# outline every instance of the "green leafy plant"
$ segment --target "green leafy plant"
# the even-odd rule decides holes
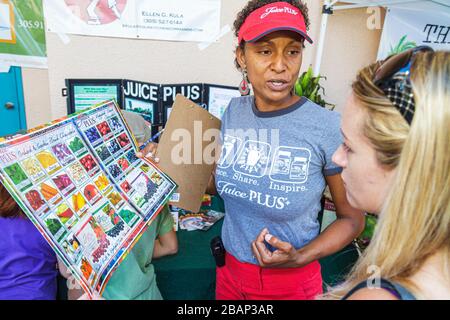
[[[334,109],[335,105],[329,103],[324,100],[321,94],[325,95],[325,91],[320,82],[321,78],[326,80],[326,77],[321,75],[315,76],[313,74],[313,70],[311,65],[308,70],[301,75],[298,79],[295,85],[295,93],[299,96],[303,96],[307,98],[313,102],[325,108],[332,110]]]
[[[400,53],[412,48],[416,47],[418,45],[413,41],[407,41],[407,35],[404,35],[400,40],[398,44],[394,47],[391,46],[391,47],[390,51],[388,55],[390,56],[391,55]]]
[[[376,227],[377,221],[377,217],[371,214],[366,214],[365,217],[365,227],[363,231],[355,240],[356,243],[359,249],[362,250],[366,249],[368,245],[369,245],[374,233]]]

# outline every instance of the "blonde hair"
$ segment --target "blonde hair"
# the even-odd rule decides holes
[[[370,244],[351,271],[345,282],[324,295],[324,298],[341,298],[359,283],[369,278],[372,265],[376,266],[380,272],[379,276],[398,283],[406,287],[418,298],[424,298],[419,288],[408,279],[417,272],[427,258],[438,252],[443,254],[445,263],[443,267],[444,277],[450,284],[450,109],[450,52],[437,52],[417,53],[411,72],[411,77],[416,105],[415,114],[410,128],[397,110],[374,84],[372,80],[377,64],[371,65],[361,71],[352,87],[357,101],[368,114],[362,130],[377,151],[379,162],[397,171],[387,200],[380,214],[378,224]]]

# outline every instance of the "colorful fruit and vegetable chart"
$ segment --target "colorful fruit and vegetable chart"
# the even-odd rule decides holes
[[[177,185],[154,165],[134,156],[137,149],[136,143],[115,102],[108,102],[71,117],[57,121],[46,127],[32,131],[28,134],[0,143],[0,180],[64,262],[88,294],[102,293],[111,274],[144,231],[154,216],[170,198]]]

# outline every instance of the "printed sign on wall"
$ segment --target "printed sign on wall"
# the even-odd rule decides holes
[[[150,1],[140,0],[67,0],[61,1],[45,0],[45,14],[47,22],[48,30],[52,32],[95,36],[137,38],[176,41],[188,41],[203,42],[212,41],[220,29],[220,0],[154,0]]]
[[[13,66],[43,68],[47,68],[46,45],[45,38],[44,17],[42,4],[42,0],[32,0],[28,1],[12,0],[0,0],[0,65],[7,66]]]
[[[426,45],[438,50],[450,50],[450,10],[438,10],[443,8],[443,6],[435,5],[426,10],[422,8],[411,7],[407,8],[390,8],[387,13],[378,55],[378,59],[383,59],[392,54],[401,52],[416,46]]]

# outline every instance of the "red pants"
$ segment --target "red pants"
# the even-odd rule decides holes
[[[225,266],[216,268],[216,300],[312,300],[318,295],[323,293],[322,285],[321,268],[318,261],[313,262],[308,265],[301,268],[263,268],[257,265],[247,263],[243,263],[239,261],[231,255],[227,253],[225,258],[226,262]]]

